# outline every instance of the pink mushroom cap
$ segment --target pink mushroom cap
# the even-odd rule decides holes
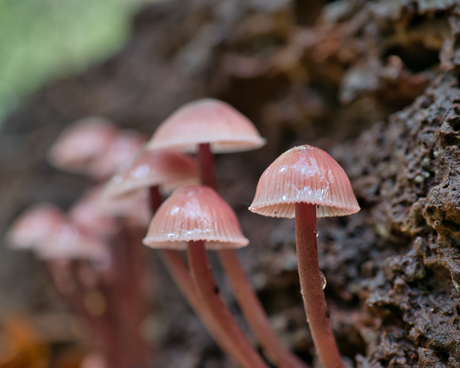
[[[146,144],[147,140],[142,134],[130,130],[126,130],[120,132],[110,145],[107,151],[105,152],[89,165],[88,170],[88,174],[92,177],[99,180],[105,179],[110,177],[120,169],[135,156],[136,156],[143,146]]]
[[[162,185],[171,190],[183,185],[199,182],[199,176],[196,162],[190,157],[177,151],[167,150],[163,151],[144,151],[135,160],[125,167],[108,182],[103,191],[103,195],[108,198],[115,198],[123,196],[138,190],[145,189],[149,187]]]
[[[105,244],[82,233],[77,226],[67,222],[65,222],[55,227],[50,235],[42,240],[38,246],[34,249],[38,257],[42,259],[81,259],[104,260],[110,257],[108,250]]]
[[[24,211],[16,221],[12,225],[8,231],[7,236],[7,241],[10,247],[15,250],[28,250],[33,248],[51,233],[55,227],[63,223],[64,221],[64,216],[61,210],[56,206],[50,203],[41,203],[33,206]]]
[[[245,151],[259,148],[265,144],[265,139],[261,137],[252,122],[227,103],[211,98],[206,98],[183,105],[160,125],[147,145],[148,150],[176,149],[186,152],[196,152],[199,144],[209,143],[212,152],[216,153]]]
[[[225,249],[245,247],[249,241],[243,235],[237,217],[229,205],[211,188],[198,185],[187,185],[176,190],[162,205],[157,211],[150,224],[147,235],[142,242],[146,245],[153,248],[176,249],[187,249],[187,241],[205,241],[206,249]]]
[[[295,217],[295,203],[309,203],[317,206],[317,217],[344,216],[357,213],[360,209],[349,180],[344,170],[328,153],[316,147],[305,145],[292,148],[281,155],[268,167],[262,175],[257,186],[255,197],[248,210],[266,216],[291,218]]]
[[[68,127],[61,133],[56,141],[51,147],[48,153],[48,160],[52,166],[62,170],[77,173],[86,173],[89,164],[106,153],[117,136],[118,132],[118,128],[107,119],[100,117],[88,117],[83,119],[79,120]]]
[[[79,228],[84,233],[99,240],[107,240],[118,231],[117,223],[115,218],[101,211],[95,202],[95,196],[90,194],[85,194],[68,210],[68,216],[71,222]]]
[[[93,211],[93,216],[109,217],[114,218],[123,218],[127,220],[132,224],[144,227],[148,226],[151,218],[151,214],[148,202],[148,192],[146,189],[132,192],[120,197],[115,198],[107,197],[104,193],[104,186],[100,185],[90,189],[85,193],[80,201],[85,203],[89,207],[87,210]]]

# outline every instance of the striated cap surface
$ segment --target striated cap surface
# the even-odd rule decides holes
[[[245,151],[259,148],[265,144],[265,139],[261,137],[252,122],[227,103],[214,99],[206,98],[186,104],[180,108],[159,126],[152,138],[147,145],[147,150],[176,149],[186,152],[196,152],[198,144],[205,143],[210,143],[211,151],[215,153]]]
[[[243,236],[239,223],[235,214],[228,204],[211,188],[198,185],[189,185],[177,189],[162,205],[156,213],[151,223],[146,238],[142,241],[146,245],[153,248],[176,249],[186,249],[188,241],[205,241],[206,249],[220,249],[239,248],[248,245],[248,239]]]
[[[358,212],[360,209],[347,176],[341,166],[326,152],[313,146],[305,145],[292,148],[281,155],[267,168],[260,178],[253,203],[249,206],[250,211],[266,216],[291,218],[295,217],[295,203],[308,203],[317,205],[317,217],[345,216]]]
[[[152,186],[163,185],[168,185],[169,187],[176,188],[182,185],[199,182],[199,176],[196,162],[190,157],[177,151],[166,150],[162,151],[145,151],[129,164],[125,167],[109,181],[103,191],[103,195],[109,198],[117,198],[141,189],[145,189]]]

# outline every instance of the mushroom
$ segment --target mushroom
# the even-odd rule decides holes
[[[105,198],[109,198],[113,199],[123,197],[134,192],[152,188],[164,187],[166,192],[171,192],[182,185],[199,182],[197,165],[192,158],[176,151],[170,150],[164,150],[155,152],[145,151],[141,152],[137,157],[124,165],[112,178],[106,185],[102,194]]]
[[[305,309],[313,339],[321,362],[325,368],[338,367],[344,367],[332,332],[323,290],[321,275],[318,262],[316,217],[343,216],[353,214],[360,210],[347,175],[337,162],[323,150],[307,145],[292,148],[276,159],[265,171],[260,178],[252,205],[248,208],[252,211],[265,216],[295,218],[296,230],[296,244],[300,282]]]
[[[161,124],[147,145],[147,150],[176,149],[187,152],[198,152],[198,159],[202,184],[217,190],[217,181],[215,175],[213,153],[225,153],[250,150],[262,147],[265,143],[265,139],[261,137],[251,121],[225,102],[209,98],[188,103],[180,108]],[[256,296],[234,249],[219,249],[217,252],[220,260],[229,278],[236,297],[250,326],[266,352],[275,363],[283,368],[306,367],[304,363],[288,350],[281,342],[270,326],[269,320]]]
[[[255,127],[247,118],[225,102],[210,98],[206,98],[185,104],[160,125],[147,145],[147,149],[154,151],[165,149],[175,149],[185,152],[193,153],[198,152],[198,159],[200,167],[200,175],[203,184],[215,189],[217,188],[212,153],[226,153],[251,150],[262,147],[266,141],[259,134]]]
[[[206,247],[210,249],[237,248],[247,245],[248,241],[242,234],[235,214],[229,206],[215,191],[208,187],[196,185],[189,185],[177,189],[161,206],[157,211],[150,225],[144,244],[152,248],[169,249],[187,249],[190,268],[195,285],[208,311],[212,315],[226,339],[225,345],[231,350],[232,354],[244,368],[267,368],[266,364],[252,346],[247,338],[240,329],[237,323],[220,297],[219,292],[211,272],[206,253]]]
[[[48,152],[48,161],[54,167],[66,171],[74,173],[86,173],[90,164],[103,155],[108,150],[118,134],[118,128],[110,121],[101,117],[93,116],[81,119],[72,124],[63,131],[59,136]]]
[[[173,150],[164,150],[154,152],[144,151],[135,159],[125,165],[106,185],[102,194],[103,198],[112,199],[121,198],[139,191],[143,191],[148,188],[150,192],[150,207],[152,214],[156,212],[163,200],[160,191],[160,186],[167,193],[182,185],[198,181],[198,171],[197,166],[193,159],[188,156]],[[159,253],[174,280],[189,303],[211,334],[226,353],[232,355],[230,350],[226,345],[226,338],[204,306],[193,283],[189,270],[179,251],[168,249],[160,249]]]
[[[97,262],[105,262],[109,256],[107,248],[105,244],[82,233],[80,229],[73,224],[67,221],[63,221],[62,223],[54,227],[52,232],[45,238],[41,240],[34,249],[39,259],[88,259]]]
[[[116,233],[108,231],[105,238],[110,245],[111,261],[105,271],[101,274],[104,285],[104,291],[118,323],[119,337],[130,336],[122,346],[123,356],[126,360],[126,364],[137,367],[144,366],[150,358],[150,350],[145,339],[142,335],[140,327],[146,316],[147,310],[147,302],[145,296],[145,279],[146,273],[144,248],[141,241],[151,216],[148,204],[146,191],[138,191],[130,193],[122,197],[112,198],[103,195],[104,186],[98,186],[88,190],[80,201],[95,221],[110,218],[115,222]],[[91,232],[91,225],[80,220],[80,224],[86,224],[85,229]],[[78,212],[73,207],[72,216],[77,219]],[[109,226],[106,230],[111,230]]]
[[[49,236],[55,227],[64,221],[64,216],[61,210],[51,203],[41,203],[33,206],[24,211],[14,222],[9,229],[7,235],[7,242],[11,249],[18,250],[30,250],[42,240]]]
[[[160,192],[160,187],[167,193],[180,186],[198,181],[198,173],[197,166],[193,159],[188,156],[173,150],[152,151],[143,151],[138,157],[125,165],[107,184],[102,195],[107,198],[120,198],[138,191],[142,191],[148,188],[150,193],[150,208],[153,215],[163,202]],[[162,259],[176,283],[188,302],[197,314],[208,330],[225,352],[232,357],[232,352],[228,345],[225,335],[205,307],[199,296],[192,279],[188,268],[179,252],[171,249],[160,249],[159,252]]]
[[[111,177],[115,172],[121,168],[124,163],[132,159],[146,143],[146,138],[141,134],[135,131],[129,130],[122,130],[115,138],[105,152],[88,165],[88,176],[97,180],[103,180]]]
[[[112,326],[105,316],[95,316],[87,308],[84,302],[86,292],[85,285],[81,282],[83,278],[82,267],[87,260],[92,259],[98,261],[104,261],[108,255],[104,244],[83,234],[75,225],[69,222],[59,208],[51,204],[44,203],[35,205],[25,211],[13,224],[10,228],[7,235],[8,241],[12,249],[17,250],[29,249],[35,252],[38,258],[43,260],[55,287],[68,307],[84,319],[97,338],[107,356],[114,357],[113,364],[118,360],[118,351],[114,337]],[[92,271],[87,269],[86,275]]]

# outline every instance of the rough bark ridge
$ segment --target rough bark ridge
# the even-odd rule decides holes
[[[457,78],[449,73],[438,77],[422,96],[417,99],[411,106],[392,116],[388,125],[378,124],[364,134],[353,144],[342,146],[338,150],[355,185],[356,192],[365,203],[366,231],[372,231],[374,249],[371,259],[361,264],[361,272],[365,279],[359,282],[359,294],[368,307],[373,319],[373,328],[363,326],[360,330],[367,346],[367,357],[357,358],[363,367],[393,366],[456,367],[460,366],[459,300],[459,254],[458,250],[460,223],[459,212],[459,165],[458,126],[455,125],[459,118],[458,104],[460,96]]]
[[[85,187],[85,180],[54,171],[44,161],[46,149],[65,125],[84,115],[100,114],[149,134],[176,108],[187,101],[207,96],[220,98],[232,104],[253,120],[269,144],[259,151],[216,157],[220,191],[237,212],[252,245],[241,252],[242,259],[281,338],[306,361],[314,363],[314,349],[304,316],[296,271],[293,221],[262,218],[247,212],[259,174],[283,151],[296,144],[313,144],[330,151],[348,172],[363,210],[352,217],[318,220],[320,265],[327,279],[326,295],[340,351],[359,367],[460,367],[459,295],[460,283],[460,145],[460,91],[457,72],[460,68],[460,3],[452,0],[322,1],[259,0],[179,1],[163,1],[142,10],[133,22],[133,35],[123,51],[108,62],[82,74],[51,83],[8,121],[0,137],[0,204],[0,233],[21,210],[32,202],[48,200],[67,207]],[[147,331],[158,344],[158,367],[225,367],[230,366],[190,312],[161,267]],[[2,308],[14,310],[19,303],[33,314],[57,309],[42,278],[35,277],[38,267],[31,258],[13,254],[2,246],[0,261]],[[227,286],[218,279],[223,295],[238,315]]]

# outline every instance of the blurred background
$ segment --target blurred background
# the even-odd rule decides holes
[[[314,351],[298,294],[292,222],[263,219],[247,212],[260,174],[280,154],[293,145],[312,144],[331,152],[351,174],[364,213],[351,220],[333,219],[318,231],[326,236],[322,268],[328,280],[326,293],[333,311],[340,349],[352,366],[416,366],[421,345],[417,337],[406,338],[411,326],[401,327],[402,321],[386,321],[405,332],[395,337],[398,353],[375,353],[381,337],[376,321],[386,312],[365,309],[373,293],[386,293],[383,269],[387,254],[398,254],[400,243],[410,248],[415,234],[400,228],[378,205],[387,199],[376,188],[383,174],[374,170],[381,157],[364,162],[359,157],[375,150],[362,136],[382,145],[389,122],[392,114],[426,108],[417,98],[445,72],[456,76],[459,9],[456,1],[266,0],[105,0],[101,1],[49,0],[0,1],[0,333],[0,367],[78,367],[92,348],[90,337],[81,321],[68,311],[49,281],[43,266],[32,254],[10,251],[3,236],[16,217],[25,209],[36,202],[53,202],[66,211],[91,183],[87,177],[56,171],[46,160],[46,152],[65,127],[80,118],[95,115],[106,117],[122,128],[134,129],[149,137],[159,124],[182,104],[207,96],[226,101],[252,120],[268,144],[258,151],[218,156],[216,162],[222,196],[233,206],[252,245],[240,253],[263,303],[281,337],[303,360],[314,364]],[[143,335],[158,348],[158,367],[221,367],[231,366],[191,313],[152,250],[148,258],[155,275],[151,287],[149,316],[143,325]],[[225,297],[235,313],[239,313],[218,265],[214,267]],[[382,161],[398,164],[390,146],[381,147]],[[20,360],[11,361],[12,352],[20,350],[26,353]],[[354,245],[344,253],[339,249],[343,244]],[[404,363],[390,362],[396,356],[405,358]]]

